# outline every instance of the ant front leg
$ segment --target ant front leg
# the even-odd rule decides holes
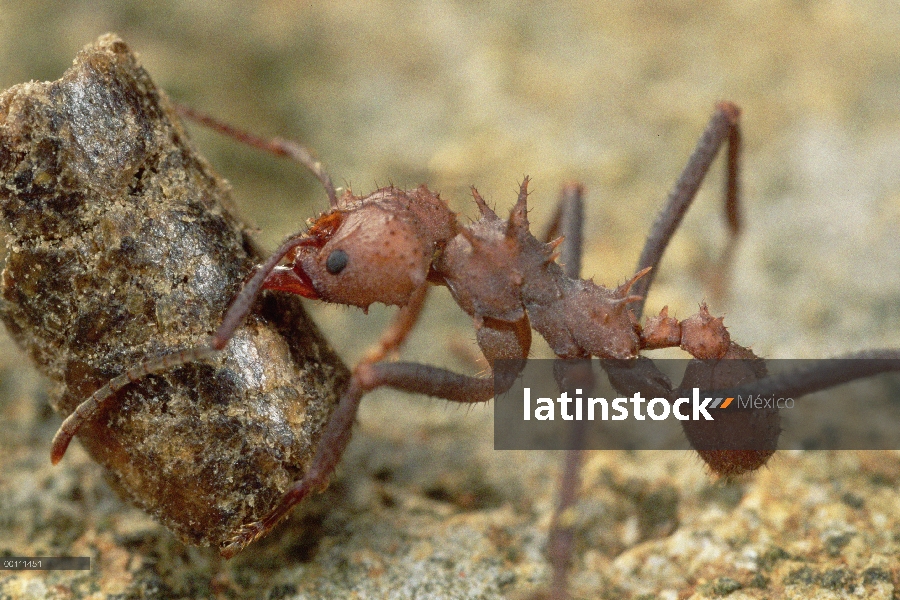
[[[63,458],[72,440],[84,423],[94,418],[115,396],[122,388],[147,376],[162,373],[183,365],[211,358],[223,350],[250,310],[255,299],[274,269],[288,253],[296,248],[311,243],[307,236],[294,236],[283,243],[253,275],[229,307],[220,326],[206,345],[201,345],[173,352],[143,361],[108,382],[78,406],[62,423],[51,444],[51,462],[55,465]]]
[[[652,228],[640,257],[636,271],[639,272],[649,267],[651,271],[633,286],[631,293],[642,298],[631,305],[636,318],[641,319],[647,295],[656,275],[657,268],[664,252],[687,211],[722,144],[727,142],[727,170],[725,188],[725,213],[732,239],[739,235],[741,228],[739,174],[740,137],[739,121],[740,109],[732,102],[721,102],[717,107],[680,177],[669,194],[665,205]],[[733,252],[734,241],[726,249],[721,265],[722,271],[726,270]]]

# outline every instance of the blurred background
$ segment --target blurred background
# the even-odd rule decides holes
[[[711,297],[710,272],[728,242],[721,215],[721,167],[717,164],[666,255],[647,305],[648,315],[666,305],[683,319],[706,298],[714,314],[725,314],[733,339],[770,358],[819,357],[870,347],[900,346],[900,10],[895,2],[804,2],[796,0],[743,0],[727,2],[507,2],[503,1],[237,2],[53,2],[0,0],[0,90],[24,81],[57,79],[81,47],[105,32],[116,31],[138,54],[153,78],[174,99],[261,135],[289,137],[314,148],[337,183],[361,194],[391,183],[405,188],[427,182],[465,219],[476,215],[468,191],[473,184],[499,212],[511,206],[523,175],[533,178],[530,220],[541,230],[565,181],[582,181],[588,199],[584,275],[612,287],[631,277],[646,233],[718,101],[728,99],[742,107],[745,231],[736,248],[729,296]],[[439,402],[380,393],[364,409],[345,469],[348,519],[363,531],[375,473],[389,464],[392,484],[423,492],[427,502],[443,502],[465,514],[462,489],[492,490],[494,509],[525,494],[529,510],[513,512],[534,533],[522,551],[536,566],[528,579],[518,564],[510,589],[540,583],[547,575],[539,551],[555,489],[557,455],[539,458],[491,452],[491,409],[458,410]],[[259,240],[269,249],[327,206],[324,193],[302,169],[193,127],[196,146],[230,182],[242,217],[259,227]],[[59,420],[46,412],[40,385],[8,339],[0,345],[0,417],[11,432],[4,451],[15,463],[45,469],[47,442]],[[404,357],[471,372],[479,370],[470,320],[438,289]],[[696,493],[712,485],[696,459],[667,456],[653,464],[609,453],[594,458],[586,479],[617,463],[628,475],[678,490],[680,523],[692,522],[684,511],[705,506]],[[336,348],[353,363],[393,313],[375,306],[368,317],[353,308],[310,306]],[[586,541],[576,571],[585,589],[598,585],[617,554],[634,545],[626,535],[613,552]],[[46,468],[27,491],[0,482],[7,501],[25,503],[65,474]],[[96,491],[99,506],[140,519],[140,512],[124,508],[108,492]],[[628,519],[608,510],[593,526],[620,531]],[[77,474],[99,478],[82,453],[66,458]],[[784,458],[825,477],[819,458]],[[447,515],[436,509],[434,527],[446,527]],[[319,581],[328,580],[329,566],[317,565]],[[391,519],[409,513],[404,499]],[[508,588],[490,583],[485,597]],[[41,423],[32,431],[23,425],[33,416]],[[771,479],[792,471],[775,465]],[[436,533],[436,547],[454,546]],[[751,479],[737,497],[760,484]]]

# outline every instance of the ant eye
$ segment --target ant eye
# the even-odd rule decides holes
[[[327,258],[325,263],[326,269],[330,274],[335,275],[339,274],[347,265],[349,261],[349,257],[345,251],[341,250],[332,251]]]

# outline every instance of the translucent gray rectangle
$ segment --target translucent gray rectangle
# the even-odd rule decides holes
[[[898,450],[900,445],[900,364],[883,359],[774,360],[764,361],[725,360],[719,361],[659,360],[641,359],[637,361],[586,361],[536,360],[520,361],[495,361],[495,381],[515,381],[510,389],[495,394],[495,449],[667,449],[742,450],[801,449]],[[836,386],[834,382],[852,376],[856,380]],[[828,388],[809,393],[813,387]]]
[[[90,557],[3,557],[0,561],[0,570],[11,570],[15,571],[26,570],[90,570]]]

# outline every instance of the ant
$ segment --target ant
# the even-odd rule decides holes
[[[308,230],[290,237],[253,273],[231,305],[209,343],[141,362],[105,384],[65,419],[52,443],[51,460],[58,464],[81,425],[93,417],[123,387],[147,375],[205,359],[224,349],[261,290],[274,290],[365,309],[375,302],[401,307],[395,321],[357,367],[321,442],[319,453],[309,472],[262,521],[248,525],[221,551],[228,557],[271,530],[299,500],[325,486],[345,447],[362,395],[383,386],[464,403],[484,402],[494,396],[494,377],[471,377],[416,363],[384,362],[385,358],[400,347],[416,323],[430,284],[446,285],[459,306],[473,318],[477,342],[488,362],[528,358],[532,327],[542,335],[560,358],[636,359],[642,350],[679,346],[696,358],[721,358],[741,347],[731,341],[721,318],[713,318],[704,306],[697,315],[679,322],[664,311],[641,327],[639,321],[656,266],[723,141],[729,143],[726,207],[732,234],[740,230],[737,172],[739,146],[738,107],[725,101],[719,105],[654,229],[633,278],[613,290],[579,278],[581,187],[568,185],[550,234],[563,233],[553,240],[540,241],[530,233],[527,214],[528,178],[524,179],[509,219],[500,219],[473,187],[472,194],[482,219],[464,228],[443,200],[424,186],[408,191],[389,187],[360,198],[348,190],[339,197],[329,175],[306,148],[283,139],[264,140],[181,106],[183,115],[251,145],[294,159],[312,171],[324,188],[332,208],[315,219]]]
[[[314,220],[308,230],[289,237],[246,281],[208,343],[140,362],[101,387],[65,419],[52,444],[51,461],[60,462],[73,436],[125,387],[146,376],[210,358],[225,349],[262,290],[280,291],[324,301],[367,308],[375,302],[401,307],[394,321],[356,368],[325,430],[308,471],[261,520],[246,524],[219,548],[222,555],[229,558],[269,532],[305,497],[325,488],[348,443],[360,401],[366,393],[382,386],[429,395],[460,403],[484,402],[496,394],[494,377],[472,377],[417,363],[385,361],[402,345],[417,322],[430,285],[445,285],[459,306],[473,318],[477,342],[489,365],[499,360],[524,360],[529,354],[532,328],[540,333],[560,358],[601,358],[611,376],[655,382],[653,371],[639,356],[645,350],[678,346],[697,359],[756,358],[752,351],[732,342],[721,317],[713,317],[703,305],[697,314],[679,322],[665,310],[641,324],[644,302],[663,254],[721,147],[726,146],[725,210],[732,237],[741,230],[738,173],[740,147],[739,108],[724,101],[717,108],[652,229],[632,278],[613,290],[580,278],[582,188],[569,184],[547,233],[539,240],[530,231],[527,207],[529,178],[524,179],[508,220],[497,215],[474,188],[471,192],[482,218],[464,227],[442,199],[424,186],[409,191],[387,186],[363,197],[346,190],[340,197],[327,172],[307,148],[287,140],[259,138],[181,106],[179,113],[257,148],[295,160],[316,175],[328,197],[330,209]],[[565,588],[565,563],[571,549],[558,518],[574,500],[581,454],[574,450],[567,458],[551,551],[555,568],[555,595]],[[766,385],[783,393],[801,394],[871,373],[825,373],[813,370],[790,378],[770,378]],[[701,453],[713,470],[729,476],[760,467],[775,450]],[[885,351],[865,356],[895,358],[899,352]],[[512,383],[503,379],[500,390]]]

